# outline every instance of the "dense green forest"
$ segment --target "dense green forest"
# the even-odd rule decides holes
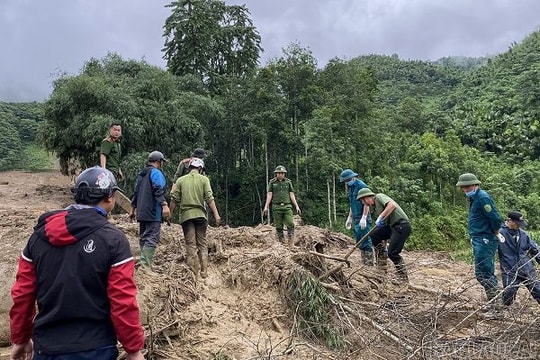
[[[454,186],[460,173],[474,172],[494,198],[501,214],[517,208],[526,215],[534,232],[540,222],[540,191],[538,158],[540,154],[540,32],[533,32],[520,44],[512,44],[508,51],[493,58],[448,57],[435,62],[402,60],[397,56],[368,55],[346,60],[334,58],[321,68],[309,50],[293,42],[277,58],[260,67],[260,38],[244,6],[223,6],[198,9],[196,14],[185,10],[181,1],[171,4],[172,10],[165,27],[165,55],[169,70],[162,70],[143,61],[127,60],[113,53],[101,59],[89,59],[79,74],[55,79],[53,92],[45,103],[20,104],[0,103],[0,122],[3,127],[1,169],[24,168],[36,160],[21,160],[21,153],[35,153],[36,145],[59,157],[62,171],[66,174],[69,162],[75,160],[87,167],[98,163],[98,147],[113,119],[121,120],[123,127],[125,188],[129,194],[138,169],[143,166],[147,152],[158,149],[173,161],[164,169],[170,181],[179,160],[189,155],[195,147],[204,147],[209,153],[206,165],[223,219],[231,226],[252,225],[261,222],[267,183],[276,165],[284,165],[293,181],[305,223],[342,230],[348,208],[344,186],[337,181],[342,168],[353,168],[374,191],[387,193],[400,204],[412,220],[413,233],[406,247],[451,250],[465,249],[467,242],[466,220],[467,204],[465,196]],[[191,39],[180,36],[199,25],[203,27],[199,39],[210,39],[204,51],[189,51]],[[198,25],[202,13],[210,13],[206,23]]]

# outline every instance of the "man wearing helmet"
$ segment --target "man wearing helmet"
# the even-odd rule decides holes
[[[185,175],[189,173],[190,171],[189,165],[192,159],[197,158],[204,160],[206,156],[206,153],[204,149],[200,148],[196,148],[191,155],[191,157],[181,160],[174,175],[173,182],[173,187],[176,182],[178,178]],[[202,172],[204,175],[204,168]]]
[[[114,360],[118,357],[117,338],[127,353],[127,360],[144,360],[141,350],[144,345],[144,334],[139,319],[139,311],[137,303],[137,289],[133,278],[134,264],[128,241],[123,232],[107,222],[107,213],[111,212],[115,204],[114,192],[118,190],[116,179],[110,171],[98,166],[84,170],[78,177],[72,190],[76,203],[63,210],[51,211],[40,216],[37,224],[20,258],[16,280],[11,292],[13,303],[10,313],[11,341],[13,345],[11,359],[30,359],[33,351],[35,359],[97,359]]]
[[[292,206],[294,206],[298,215],[302,214],[296,200],[292,183],[290,179],[286,178],[287,171],[284,166],[281,165],[276,167],[274,172],[275,176],[269,183],[267,189],[267,195],[265,205],[263,211],[264,215],[268,213],[270,203],[272,203],[272,212],[276,229],[277,237],[280,242],[284,242],[284,238],[283,225],[286,225],[288,237],[288,247],[294,247],[294,226]]]
[[[186,175],[179,178],[175,184],[171,193],[171,212],[174,211],[176,204],[179,204],[180,210],[180,223],[182,227],[186,244],[186,262],[197,278],[200,269],[201,278],[206,278],[208,275],[207,271],[208,267],[208,248],[206,238],[206,233],[208,224],[207,213],[205,205],[206,203],[213,213],[217,225],[219,225],[221,219],[214,201],[213,194],[209,179],[201,174],[204,168],[204,162],[201,158],[193,157],[189,165],[190,172]]]
[[[371,218],[369,212],[369,206],[364,206],[362,202],[357,200],[358,191],[368,186],[361,180],[356,177],[359,175],[350,169],[346,169],[341,172],[339,180],[346,183],[347,187],[347,192],[350,204],[349,211],[345,226],[349,231],[354,224],[353,232],[357,244],[369,231],[371,227]],[[373,261],[372,242],[369,236],[360,246],[363,263],[368,266],[373,266]]]
[[[140,257],[141,265],[151,267],[157,245],[160,240],[161,222],[169,219],[170,215],[170,211],[165,196],[166,179],[162,171],[163,166],[168,161],[160,151],[152,151],[149,155],[146,167],[138,174],[133,195],[131,201],[132,209],[130,215],[132,219],[136,217],[140,227],[140,243],[141,253]]]
[[[375,194],[368,188],[363,188],[358,191],[357,200],[362,202],[364,206],[368,206],[373,208],[373,215],[377,217],[375,224],[377,228],[371,237],[377,254],[377,266],[383,273],[387,273],[387,257],[394,263],[399,281],[400,280],[408,284],[408,275],[405,263],[401,255],[400,255],[406,241],[410,235],[412,229],[408,217],[401,207],[390,197],[382,193]],[[386,242],[388,246],[386,250]]]
[[[502,221],[494,202],[488,193],[478,187],[481,183],[474,174],[466,173],[459,176],[456,186],[460,187],[469,200],[468,228],[474,255],[475,269],[475,275],[477,280],[484,288],[488,301],[488,306],[484,307],[488,314],[495,316],[499,309],[500,300],[497,296],[499,292],[498,281],[495,273],[494,258],[498,249],[499,241],[504,241],[504,236],[499,233],[499,231]]]

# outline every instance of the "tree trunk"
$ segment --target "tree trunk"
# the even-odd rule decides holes
[[[328,216],[329,224],[330,228],[332,228],[333,220],[332,222],[331,205],[331,199],[330,184],[328,180],[327,181],[327,194],[328,212]]]
[[[332,177],[332,184],[333,210],[333,219],[335,223],[337,220],[337,215],[336,196],[336,182],[335,175],[333,172]]]

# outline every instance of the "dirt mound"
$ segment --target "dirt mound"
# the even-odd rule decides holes
[[[312,226],[297,226],[297,247],[291,250],[276,240],[273,228],[267,225],[235,228],[223,227],[209,229],[210,266],[208,279],[195,279],[185,263],[185,250],[181,226],[162,226],[162,241],[156,252],[154,271],[137,270],[136,277],[139,288],[139,300],[147,341],[147,359],[468,359],[537,358],[539,334],[534,325],[537,321],[537,305],[524,290],[520,290],[517,302],[498,320],[485,320],[477,312],[484,300],[481,288],[477,285],[471,266],[452,260],[447,254],[430,252],[404,252],[409,269],[410,285],[395,285],[393,267],[385,278],[373,268],[361,265],[359,252],[352,252],[349,264],[316,255],[321,253],[340,259],[353,247],[349,237]],[[0,240],[3,245],[0,316],[0,338],[6,342],[8,331],[9,288],[13,282],[17,259],[41,211],[62,207],[70,201],[69,178],[53,173],[32,174],[9,172],[0,174],[0,184],[9,180],[9,185],[0,185]],[[134,254],[138,255],[138,226],[122,214],[111,219],[129,238]],[[328,270],[342,263],[343,268],[326,277]]]

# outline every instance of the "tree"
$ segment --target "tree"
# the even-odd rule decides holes
[[[227,5],[222,1],[216,0],[178,0],[166,6],[172,8],[172,13],[166,20],[164,28],[165,45],[163,50],[168,69],[172,73],[180,76],[190,74],[199,76],[213,93],[217,92],[223,82],[223,77],[232,76],[244,76],[255,71],[258,64],[259,55],[262,50],[260,46],[261,39],[249,16],[249,11],[245,6]]]

